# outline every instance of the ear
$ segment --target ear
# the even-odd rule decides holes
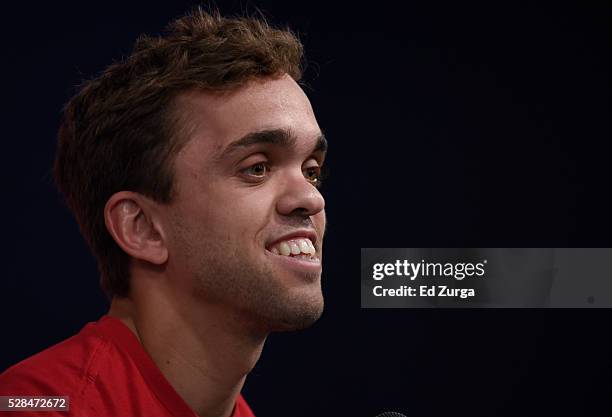
[[[164,237],[163,228],[155,215],[152,201],[140,194],[127,191],[121,191],[111,196],[105,205],[104,216],[107,229],[119,246],[132,257],[158,265],[165,263],[168,257],[168,252]]]

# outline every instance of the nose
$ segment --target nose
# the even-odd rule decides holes
[[[277,210],[280,215],[289,216],[299,215],[305,217],[313,216],[324,210],[325,205],[325,201],[318,189],[307,180],[301,172],[286,176],[281,194],[277,202]]]

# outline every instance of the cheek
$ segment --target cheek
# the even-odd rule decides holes
[[[238,187],[230,182],[220,181],[205,189],[200,189],[180,202],[175,213],[183,225],[192,229],[192,234],[204,235],[222,241],[256,235],[268,225],[275,212],[274,193],[267,187]]]
[[[216,229],[212,233],[220,233],[227,237],[246,237],[255,235],[269,224],[274,211],[274,204],[269,194],[250,189],[239,192],[227,193],[223,196],[219,195],[212,196],[210,200],[215,202],[207,209],[208,217],[205,221],[212,229]]]

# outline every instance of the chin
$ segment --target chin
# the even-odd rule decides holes
[[[295,300],[287,305],[284,311],[279,311],[275,321],[273,318],[271,331],[292,331],[306,329],[315,323],[322,315],[324,308],[324,302],[320,291],[317,296],[309,299]]]

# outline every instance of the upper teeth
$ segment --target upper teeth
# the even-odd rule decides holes
[[[297,255],[301,253],[308,254],[310,255],[315,254],[316,251],[313,244],[310,239],[306,238],[300,238],[280,242],[276,244],[270,249],[273,253],[282,255],[284,256]]]

